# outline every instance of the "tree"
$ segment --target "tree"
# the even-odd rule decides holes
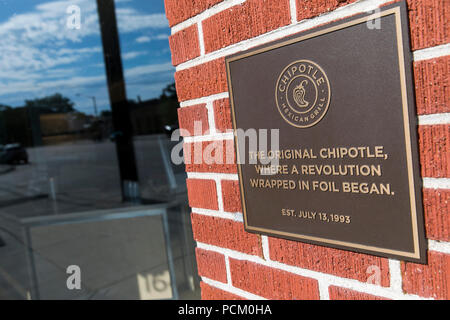
[[[0,105],[0,112],[1,112],[11,109],[11,107],[7,105],[1,104]]]
[[[39,114],[58,113],[66,113],[73,112],[76,110],[73,108],[74,104],[69,98],[65,97],[59,93],[55,93],[55,94],[41,98],[30,100],[25,100],[25,106],[29,108],[34,108]]]
[[[177,98],[175,83],[174,83],[167,85],[162,91],[162,93],[160,97],[161,100],[166,99],[172,99]]]

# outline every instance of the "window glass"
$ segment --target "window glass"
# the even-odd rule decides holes
[[[170,141],[170,135],[177,127],[177,102],[168,41],[170,30],[164,12],[164,0],[104,0],[113,7],[117,24],[91,0],[2,0],[0,7],[0,299],[161,299],[198,298],[198,283],[186,193],[184,168],[170,162],[170,150],[177,142]],[[105,60],[103,52],[109,52],[113,34],[102,32],[99,16],[117,28],[120,42],[119,60]],[[118,108],[111,95],[117,84],[108,77],[123,72],[125,102]],[[123,130],[130,123],[130,135]]]

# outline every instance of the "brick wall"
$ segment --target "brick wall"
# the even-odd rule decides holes
[[[180,127],[190,131],[184,135],[184,146],[188,175],[187,183],[194,235],[197,245],[197,256],[203,299],[412,299],[419,298],[450,299],[450,218],[448,207],[450,191],[450,88],[448,72],[450,68],[450,23],[450,2],[446,0],[408,0],[412,49],[414,53],[414,70],[419,128],[419,140],[423,182],[424,205],[429,252],[427,265],[416,264],[246,233],[243,226],[236,164],[217,165],[206,159],[194,160],[196,147],[202,149],[212,145],[218,147],[231,146],[223,156],[233,154],[231,124],[224,59],[228,55],[358,13],[373,10],[392,1],[373,0],[165,0],[166,12],[172,31],[170,39],[178,95],[181,105],[179,113]],[[194,122],[200,123],[203,129],[193,133]],[[373,281],[376,269],[380,281]]]

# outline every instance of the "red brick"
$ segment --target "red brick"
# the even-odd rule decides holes
[[[201,299],[204,300],[245,300],[245,299],[236,295],[211,286],[203,282],[200,282],[201,292]]]
[[[242,4],[234,6],[215,15],[203,21],[202,27],[204,36],[205,48],[206,53],[214,51],[244,40],[252,38],[278,28],[289,24],[291,20],[290,15],[289,0],[248,0]]]
[[[236,164],[233,140],[228,139],[226,140],[219,140],[185,143],[183,147],[184,153],[186,172],[205,172],[228,173],[237,173],[237,168]]]
[[[450,112],[450,85],[448,75],[450,71],[450,56],[445,56],[439,58],[415,62],[414,65],[414,70],[416,93],[417,114],[424,114],[443,113]]]
[[[198,248],[196,248],[196,252],[198,272],[199,275],[206,277],[210,279],[225,283],[227,282],[227,276],[225,262],[225,256],[219,253]]]
[[[230,180],[222,180],[221,184],[224,209],[224,211],[229,212],[242,212],[239,183],[238,181]]]
[[[195,24],[174,34],[169,37],[169,44],[171,49],[172,55],[172,64],[175,66],[179,64],[187,61],[197,57],[200,55],[200,49],[198,33],[197,25]]]
[[[425,217],[426,235],[428,239],[446,241],[450,241],[450,216],[449,212],[450,190],[446,189],[423,189],[423,201]]]
[[[215,124],[216,128],[219,132],[226,132],[232,129],[232,123],[231,110],[228,97],[224,99],[216,100],[213,105],[214,111]]]
[[[233,286],[268,299],[287,300],[310,300],[319,299],[318,283],[317,280],[300,276],[281,270],[261,265],[253,262],[238,260],[230,258],[230,269]]]
[[[297,266],[301,268],[307,269],[330,274],[346,278],[355,279],[362,282],[367,282],[374,273],[367,268],[372,266],[376,266],[380,268],[381,286],[389,286],[389,269],[388,260],[379,257],[319,246],[292,241],[269,237],[270,259],[286,264]]]
[[[439,299],[450,299],[450,255],[431,251],[428,251],[428,264],[426,265],[411,263],[404,263],[403,261],[401,265],[403,282],[403,289],[406,293],[419,295],[423,297]]]
[[[208,111],[205,104],[200,104],[200,105],[178,108],[178,118],[182,136],[187,136],[202,135],[209,131],[208,115]],[[200,132],[194,132],[194,129],[200,130]],[[195,127],[194,125],[198,125]]]
[[[184,21],[202,12],[223,0],[165,0],[165,7],[166,15],[169,21],[169,25],[172,26]]]
[[[176,85],[178,98],[180,102],[183,101],[202,97],[228,91],[227,86],[225,65],[224,58],[220,58],[194,67],[175,72]]]
[[[330,286],[329,289],[329,294],[330,300],[391,300],[386,298],[372,295],[340,287],[334,286]]]
[[[409,20],[412,48],[414,50],[430,47],[443,44],[450,42],[450,25],[448,22],[450,19],[450,5],[448,0],[408,0]]]
[[[419,145],[421,168],[423,177],[446,178],[450,177],[450,148],[449,144],[450,134],[450,125],[425,125],[423,126],[419,126]]]
[[[260,237],[257,235],[245,232],[244,228],[242,223],[227,219],[213,217],[192,213],[191,217],[194,237],[196,241],[234,250],[253,255],[262,256],[262,251]]]
[[[302,20],[312,18],[324,13],[332,11],[338,8],[338,7],[346,5],[356,1],[357,0],[343,0],[345,1],[339,0],[296,0],[297,14],[297,22]]]
[[[216,184],[214,180],[198,179],[187,179],[186,181],[189,201],[189,206],[196,208],[202,208],[216,210],[218,209],[217,193],[216,188]]]

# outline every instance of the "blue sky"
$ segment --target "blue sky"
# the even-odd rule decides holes
[[[25,99],[32,99],[59,92],[75,101],[75,108],[86,113],[93,113],[92,102],[87,96],[96,96],[99,110],[109,110],[109,106],[100,34],[95,0],[0,0],[0,104],[15,106],[22,106]],[[121,44],[122,58],[127,86],[128,99],[135,99],[139,96],[144,100],[159,96],[165,86],[173,82],[174,68],[171,63],[168,39],[170,31],[164,12],[164,0],[116,0],[116,10]],[[72,5],[77,5],[81,11],[81,26],[80,30],[67,28],[67,21],[70,17],[66,9]]]

